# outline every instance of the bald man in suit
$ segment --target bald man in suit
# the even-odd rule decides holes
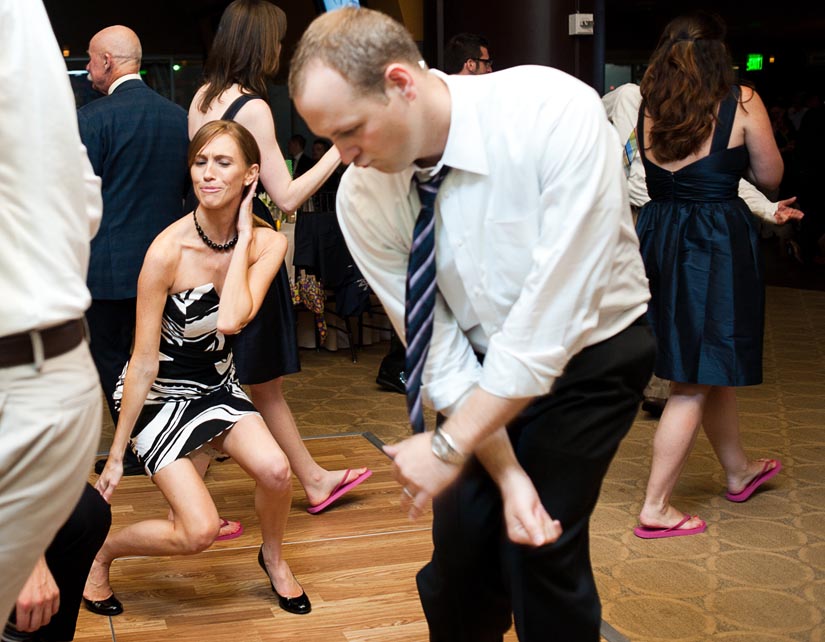
[[[90,331],[90,347],[114,423],[118,415],[112,396],[118,377],[129,357],[135,325],[137,281],[146,250],[157,234],[183,214],[183,202],[188,186],[187,155],[188,145],[187,116],[185,110],[155,92],[144,83],[139,73],[142,55],[140,40],[131,28],[119,25],[105,28],[90,39],[87,69],[93,88],[106,95],[78,110],[79,129],[95,173],[102,179],[103,215],[100,230],[92,243],[88,282],[93,301],[87,315]],[[124,474],[140,474],[144,469],[128,450]]]

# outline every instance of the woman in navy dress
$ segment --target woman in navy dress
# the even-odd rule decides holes
[[[110,534],[97,554],[83,593],[87,608],[98,614],[115,615],[123,610],[109,583],[109,568],[114,559],[129,555],[177,555],[198,553],[212,544],[219,531],[218,513],[193,459],[207,449],[231,455],[256,482],[255,502],[264,541],[257,556],[282,609],[298,614],[309,613],[311,604],[284,559],[282,542],[291,502],[291,473],[288,461],[236,379],[229,339],[253,320],[287,251],[286,237],[254,219],[251,205],[260,165],[260,153],[252,135],[235,122],[215,121],[198,130],[189,147],[189,167],[199,203],[194,211],[165,229],[149,247],[139,278],[135,346],[118,389],[120,413],[109,456],[95,487],[108,502],[123,475],[123,456],[128,440],[140,456],[151,478],[170,505],[175,519],[144,520]]]
[[[644,163],[650,202],[642,208],[636,224],[651,290],[649,317],[657,339],[656,375],[674,382],[654,439],[651,473],[636,535],[647,539],[704,532],[706,523],[671,506],[670,497],[701,425],[726,473],[728,500],[745,501],[757,486],[776,474],[782,465],[776,460],[749,460],[741,445],[734,388],[762,382],[762,351],[764,288],[758,231],[748,207],[737,195],[737,183],[742,176],[766,190],[777,189],[782,176],[782,163],[763,102],[751,88],[734,84],[732,63],[723,39],[726,27],[717,16],[701,13],[675,19],[666,28],[640,86],[643,99],[637,130],[639,149]]]

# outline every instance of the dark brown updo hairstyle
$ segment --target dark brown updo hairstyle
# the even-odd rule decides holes
[[[673,20],[666,26],[641,82],[641,93],[644,100],[646,113],[653,121],[647,141],[659,162],[677,161],[697,152],[713,130],[718,103],[728,96],[735,79],[731,57],[724,40],[726,33],[725,23],[718,15],[705,12],[697,12]]]

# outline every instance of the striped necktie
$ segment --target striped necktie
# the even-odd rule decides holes
[[[405,327],[407,345],[405,362],[407,406],[413,431],[417,433],[425,431],[421,395],[422,374],[432,334],[436,295],[435,228],[434,206],[438,189],[450,168],[444,165],[439,173],[426,183],[415,180],[421,203],[421,208],[414,227],[406,281]]]

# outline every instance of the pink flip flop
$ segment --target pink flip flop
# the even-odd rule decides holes
[[[758,474],[747,484],[743,490],[737,493],[726,492],[725,496],[729,501],[740,503],[748,500],[755,490],[765,482],[771,479],[779,473],[782,468],[782,464],[779,460],[767,459],[764,463],[762,471]],[[768,468],[772,462],[775,464],[773,468]]]
[[[635,527],[633,531],[636,536],[643,539],[654,539],[693,535],[702,533],[706,530],[707,524],[702,519],[700,525],[692,528],[680,528],[686,523],[695,516],[685,514],[682,520],[673,526],[668,528],[656,527],[650,527],[642,525]]]
[[[241,536],[244,531],[243,525],[238,521],[238,528],[234,531],[221,535],[217,536],[214,541],[224,541],[234,539]],[[229,520],[223,519],[225,518],[220,518],[220,527],[222,528],[230,524]]]
[[[326,509],[338,499],[346,493],[360,484],[372,475],[372,471],[368,469],[363,472],[350,482],[346,482],[351,469],[347,469],[343,477],[341,482],[337,485],[326,499],[320,503],[307,508],[307,512],[311,514],[316,514]]]

